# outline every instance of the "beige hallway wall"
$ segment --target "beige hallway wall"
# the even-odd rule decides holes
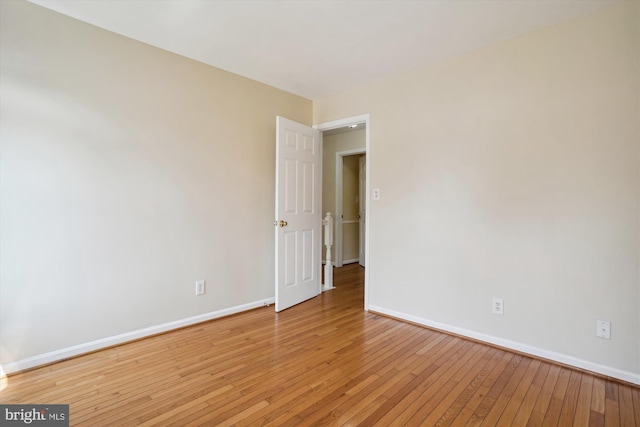
[[[359,202],[358,198],[359,194],[359,159],[360,155],[353,155],[343,157],[343,214],[345,223],[343,225],[343,262],[355,262],[359,256],[359,225],[358,220]]]

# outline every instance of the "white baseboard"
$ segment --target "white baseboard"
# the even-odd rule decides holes
[[[183,327],[218,318],[234,314],[275,303],[275,297],[266,299],[207,313],[142,329],[77,345],[16,361],[6,363],[2,365],[3,370],[8,374],[63,360],[72,357],[138,339],[154,335]]]
[[[437,322],[377,306],[370,305],[368,308],[370,312],[375,312],[429,327],[467,337],[519,352],[524,353],[596,373],[621,380],[631,383],[640,385],[640,374],[621,370],[580,359],[571,356],[542,349],[525,344],[465,329]]]
[[[359,258],[354,258],[356,259],[343,260],[343,265],[346,264],[350,264],[359,262]]]
[[[4,390],[4,388],[6,388],[8,382],[7,380],[7,376],[2,365],[0,365],[0,391]]]

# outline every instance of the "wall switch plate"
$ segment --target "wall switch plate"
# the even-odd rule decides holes
[[[205,281],[203,280],[196,282],[195,290],[195,294],[196,296],[205,294]]]
[[[373,200],[379,200],[380,198],[380,189],[378,188],[374,188],[372,191]]]
[[[504,303],[503,299],[497,298],[493,298],[492,303],[492,313],[495,314],[500,315],[504,315]]]
[[[596,324],[596,336],[600,338],[607,339],[611,340],[611,324],[609,321],[597,320]]]

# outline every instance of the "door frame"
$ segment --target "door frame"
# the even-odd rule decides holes
[[[336,169],[335,184],[336,182],[335,194],[336,198],[335,203],[336,210],[335,215],[335,252],[335,267],[343,267],[343,231],[344,219],[342,218],[343,206],[344,182],[343,184],[344,157],[361,154],[366,154],[366,149],[358,148],[360,149],[354,149],[336,152]]]
[[[371,172],[371,168],[370,163],[371,159],[370,144],[371,124],[370,113],[349,117],[332,121],[320,123],[312,126],[322,132],[351,125],[365,123],[365,128],[366,180],[366,201],[365,218],[366,222],[365,227],[365,264],[364,303],[364,310],[368,312],[369,306],[369,293],[370,271],[371,267],[370,258],[370,231],[371,223],[370,219],[371,201],[370,192],[371,186],[370,182]],[[321,147],[322,145],[322,133],[321,135]]]

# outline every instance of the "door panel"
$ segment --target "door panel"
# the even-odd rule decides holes
[[[321,228],[320,195],[320,136],[319,131],[284,118],[277,116],[276,168],[276,311],[280,311],[313,297],[320,293],[320,243],[319,239]]]
[[[308,214],[312,215],[314,211],[315,207],[315,200],[316,195],[314,190],[316,185],[315,180],[315,164],[307,162],[303,162],[302,166],[303,170],[303,192],[302,211],[304,214]]]
[[[296,282],[296,232],[283,232],[283,240],[284,244],[283,253],[284,254],[283,261],[283,272],[284,270],[283,284],[285,287],[294,286]]]
[[[284,201],[284,212],[288,214],[296,214],[296,185],[297,177],[296,179],[297,162],[292,159],[284,159],[285,167],[284,176],[284,182],[283,184],[285,188],[284,193],[285,200]]]
[[[315,241],[314,236],[314,230],[304,230],[301,232],[302,236],[302,273],[301,277],[303,281],[309,281],[313,279],[314,275],[313,267],[315,263],[313,261]]]

